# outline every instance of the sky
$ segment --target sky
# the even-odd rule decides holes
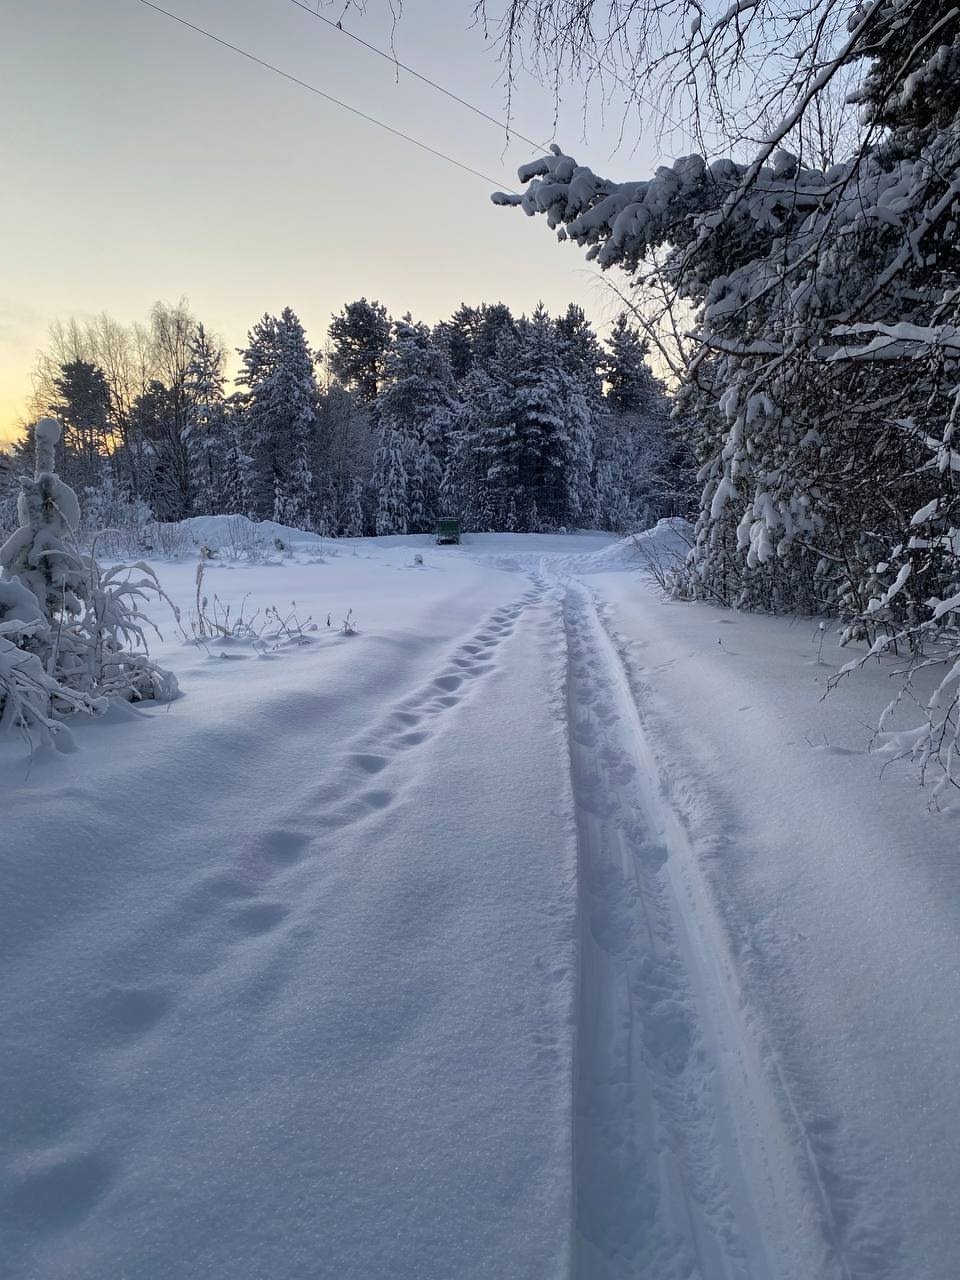
[[[292,306],[315,346],[322,346],[331,314],[360,295],[381,300],[392,313],[435,322],[464,302],[505,301],[518,313],[543,302],[554,313],[577,301],[598,324],[609,320],[618,308],[576,246],[558,245],[543,220],[491,205],[490,190],[517,185],[515,169],[535,151],[322,23],[291,0],[158,0],[171,11],[482,173],[474,177],[132,0],[35,0],[2,6],[0,18],[0,164],[6,180],[0,219],[0,445],[14,437],[26,409],[36,357],[54,320],[108,313],[124,323],[145,319],[153,301],[187,299],[194,313],[233,350],[260,316]],[[366,0],[365,12],[349,11],[343,25],[384,49],[393,41],[398,58],[498,119],[505,116],[504,87],[493,44],[471,21],[472,0],[408,0],[393,31],[388,0]],[[661,158],[656,128],[631,121],[621,142],[622,101],[585,104],[578,84],[564,85],[556,112],[553,92],[524,73],[513,101],[513,127],[535,141],[557,140],[566,151],[615,179],[644,177]],[[344,4],[310,0],[326,17],[339,18]]]

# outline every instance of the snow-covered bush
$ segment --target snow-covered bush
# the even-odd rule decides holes
[[[81,495],[81,522],[77,537],[80,544],[87,552],[117,558],[140,557],[147,548],[148,539],[147,530],[155,518],[151,509],[143,499],[129,496],[108,476],[97,485],[84,488]]]
[[[172,560],[178,560],[195,554],[198,548],[198,543],[189,530],[182,522],[172,521],[155,521],[144,527],[144,549],[156,558]]]
[[[162,596],[157,579],[146,565],[135,566],[143,576],[132,580],[129,571],[118,567],[102,573],[93,556],[83,553],[76,542],[81,513],[75,492],[55,474],[54,453],[61,429],[56,419],[42,419],[35,427],[36,470],[33,477],[21,477],[18,509],[20,525],[0,549],[0,724],[47,736],[55,733],[63,716],[77,711],[102,712],[111,696],[131,700],[172,698],[177,692],[176,679],[149,659],[144,628],[150,624],[138,606],[151,593]]]

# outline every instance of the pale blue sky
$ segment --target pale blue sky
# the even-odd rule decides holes
[[[322,345],[330,313],[362,294],[432,323],[462,302],[505,300],[518,312],[543,300],[553,312],[575,299],[599,320],[612,311],[578,249],[557,245],[542,220],[492,206],[488,184],[414,148],[130,0],[33,0],[3,5],[0,20],[0,159],[5,180],[0,210],[0,440],[11,435],[27,394],[35,353],[53,319],[107,312],[124,321],[144,318],[153,300],[187,297],[196,313],[234,348],[259,315],[290,305],[300,314],[315,345]],[[528,145],[505,142],[504,133],[363,49],[285,0],[159,0],[170,10],[510,186]],[[470,0],[407,0],[394,38],[398,57],[495,116],[503,115],[503,90],[494,53],[471,23]],[[637,144],[635,124],[617,153],[622,93],[604,115],[595,103],[584,116],[581,89],[572,84],[564,89],[556,140],[584,161],[614,177],[643,177],[658,159],[653,129]],[[554,130],[552,93],[524,78],[514,101],[514,125],[530,138],[548,139]],[[367,0],[366,16],[350,13],[344,23],[375,45],[390,43],[390,15],[387,0]],[[321,12],[336,19],[343,7],[321,3]]]

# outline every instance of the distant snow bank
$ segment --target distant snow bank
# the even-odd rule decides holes
[[[150,549],[160,556],[174,558],[191,554],[201,547],[239,557],[256,548],[272,549],[278,539],[287,545],[314,544],[325,541],[319,534],[302,530],[271,521],[254,521],[242,514],[197,516],[174,522],[152,522],[144,527],[143,536]]]
[[[652,555],[666,564],[676,559],[683,560],[694,540],[694,526],[688,521],[680,517],[661,518],[652,528],[620,538],[585,557],[587,569],[597,571],[619,568],[635,569],[643,563],[644,553]]]
[[[162,557],[175,558],[191,555],[201,547],[239,558],[255,548],[272,550],[277,539],[289,546],[303,545],[364,543],[384,549],[432,546],[436,539],[429,533],[352,539],[328,537],[268,520],[255,521],[241,515],[203,515],[176,522],[153,522],[145,527],[144,536],[154,553]],[[501,552],[522,545],[527,552],[533,547],[549,554],[586,553],[594,568],[637,567],[639,547],[655,549],[664,556],[684,555],[693,538],[693,526],[681,517],[661,519],[651,528],[621,538],[604,531],[578,529],[565,533],[525,534],[464,531],[462,546],[465,550]],[[592,545],[596,542],[602,543],[595,552]]]

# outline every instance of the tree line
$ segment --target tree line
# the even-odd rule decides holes
[[[56,325],[38,364],[36,408],[61,420],[65,431],[57,446],[57,471],[80,495],[91,528],[125,523],[134,507],[138,517],[173,521],[200,514],[241,514],[333,536],[429,532],[440,514],[457,515],[470,530],[539,531],[580,526],[626,531],[687,509],[691,475],[665,387],[649,368],[647,341],[624,313],[613,324],[605,344],[576,305],[554,318],[542,307],[517,318],[504,303],[464,306],[432,328],[407,316],[394,321],[380,303],[360,298],[332,317],[322,353],[312,349],[300,320],[290,308],[257,321],[239,352],[239,371],[228,389],[223,344],[182,303],[154,305],[146,325],[123,326],[108,317]],[[33,453],[32,427],[27,426],[10,459],[10,473],[29,466]]]

